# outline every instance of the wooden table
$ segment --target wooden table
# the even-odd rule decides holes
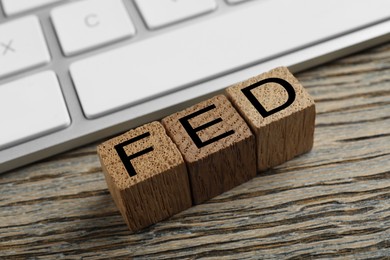
[[[159,223],[136,234],[130,234],[108,191],[93,144],[0,176],[0,258],[92,259],[130,257],[145,259],[174,259],[207,257],[217,259],[254,258],[280,259],[323,258],[338,257],[342,259],[377,258],[390,259],[390,43],[296,75],[314,97],[317,105],[315,144],[312,151],[267,172],[259,174],[252,180],[203,204],[191,208],[165,221]]]

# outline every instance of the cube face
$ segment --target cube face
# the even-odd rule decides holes
[[[167,135],[162,125],[158,122],[153,122],[129,131],[124,134],[107,141],[102,144],[98,147],[98,153],[109,189],[120,211],[124,217],[129,227],[132,231],[136,231],[166,218],[186,209],[192,205],[188,176],[184,161],[179,151],[173,142]]]
[[[280,164],[310,150],[313,145],[315,117],[315,108],[314,101],[294,76],[289,72],[287,68],[280,67],[232,86],[226,89],[228,97],[236,108],[245,119],[252,129],[256,136],[257,150],[257,167],[258,171],[262,171]]]
[[[249,127],[227,99],[224,95],[220,95],[195,105],[187,109],[164,118],[162,122],[168,134],[177,145],[186,162],[191,184],[193,200],[195,204],[199,204],[252,178],[256,175],[256,168],[255,141],[254,136],[251,132]]]

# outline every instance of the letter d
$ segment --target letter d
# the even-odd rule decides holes
[[[286,108],[292,104],[294,102],[296,95],[295,91],[291,84],[284,80],[279,78],[267,78],[249,86],[242,89],[241,90],[243,93],[252,104],[257,110],[263,118],[265,118],[282,110]],[[253,96],[252,90],[256,88],[266,84],[267,83],[276,83],[280,85],[286,90],[288,94],[288,98],[286,102],[280,106],[277,107],[268,111],[264,108],[254,95]]]

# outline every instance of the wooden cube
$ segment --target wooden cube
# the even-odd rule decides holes
[[[296,156],[309,151],[313,145],[315,118],[315,105],[312,98],[293,75],[284,67],[280,67],[232,86],[226,89],[228,97],[236,108],[245,119],[255,134],[257,145],[257,163],[258,171],[265,170],[283,163],[291,159]]]
[[[164,118],[162,122],[168,134],[176,144],[181,152],[187,165],[191,185],[194,204],[199,204],[209,199],[253,178],[256,174],[255,138],[251,132],[249,127],[224,95],[219,95],[208,100],[197,104],[187,109]]]
[[[108,187],[116,204],[130,229],[133,232],[162,220],[190,207],[192,204],[188,176],[186,166],[180,153],[176,146],[167,135],[162,125],[158,122],[153,122],[129,131],[124,134],[107,141],[98,146],[98,153],[105,176]]]

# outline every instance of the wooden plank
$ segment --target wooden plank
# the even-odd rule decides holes
[[[390,43],[295,75],[314,98],[317,112],[314,145],[312,151],[257,176],[253,179],[208,201],[187,210],[135,234],[130,233],[108,191],[96,152],[96,143],[31,165],[0,176],[0,259],[13,259],[82,259],[132,258],[139,259],[175,259],[208,257],[212,259],[262,258],[275,259],[330,259],[385,259],[389,258],[390,202]]]

